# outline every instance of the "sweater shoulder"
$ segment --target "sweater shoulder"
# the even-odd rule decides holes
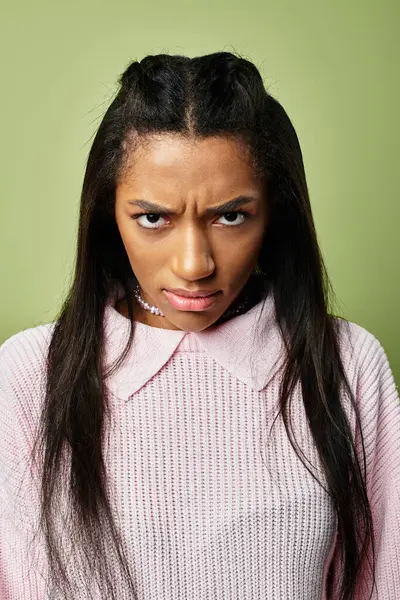
[[[398,402],[399,394],[387,353],[381,342],[372,332],[356,323],[339,319],[339,325],[341,332],[339,337],[343,364],[346,374],[358,400],[358,405],[361,410],[370,415],[379,410],[381,398],[392,397],[398,399],[393,402]]]
[[[0,389],[3,394],[11,393],[18,396],[25,392],[32,393],[43,381],[46,369],[47,355],[48,350],[55,324],[53,322],[40,325],[20,331],[7,339],[0,345]]]
[[[348,368],[359,370],[363,368],[368,358],[374,355],[380,354],[385,351],[380,341],[371,331],[357,323],[338,317],[334,317],[334,321],[339,335],[339,343],[344,361]]]

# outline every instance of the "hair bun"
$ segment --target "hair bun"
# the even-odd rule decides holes
[[[130,63],[130,64],[119,78],[119,82],[122,87],[131,87],[133,83],[136,83],[140,77],[143,77],[143,70],[141,65],[139,61],[134,61]]]

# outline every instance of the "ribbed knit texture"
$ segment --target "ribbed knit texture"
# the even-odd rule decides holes
[[[271,369],[272,359],[280,354],[271,304],[269,308],[267,337],[253,344],[254,356],[259,357],[266,339],[271,341],[262,363],[255,361],[252,372],[240,352],[248,344],[259,306],[208,332],[193,333],[158,329],[136,323],[135,342],[141,355],[129,354],[127,366],[107,382],[112,398],[112,421],[103,445],[113,511],[123,533],[124,546],[135,578],[138,598],[152,600],[336,600],[335,592],[327,589],[326,578],[332,560],[336,564],[335,582],[341,572],[337,558],[336,517],[331,500],[298,459],[289,442],[281,418],[271,427],[277,411],[281,372]],[[40,541],[27,550],[27,540],[37,514],[37,492],[34,473],[22,480],[43,400],[45,356],[53,325],[46,324],[18,333],[0,346],[0,600],[47,600],[45,584],[46,559]],[[386,354],[376,337],[361,327],[350,322],[350,339],[343,334],[342,346],[345,368],[360,408],[367,454],[368,488],[377,536],[377,600],[398,600],[400,596],[400,400]],[[311,439],[299,388],[293,394],[293,422],[296,439],[313,466],[313,473],[325,484],[319,459]],[[123,349],[129,322],[110,305],[106,312],[109,359]],[[358,587],[355,600],[367,600],[369,585],[366,572]],[[78,586],[82,585],[77,565],[72,574]],[[355,422],[348,403],[344,400],[353,428]],[[122,587],[118,597],[124,600],[130,597]],[[260,377],[263,363],[271,372]],[[87,599],[82,586],[81,600]]]

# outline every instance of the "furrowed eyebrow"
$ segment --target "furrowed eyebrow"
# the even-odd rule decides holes
[[[256,197],[252,196],[241,195],[220,205],[207,208],[205,212],[206,215],[223,214],[236,210],[245,204],[252,202],[256,202],[258,200]],[[145,200],[129,200],[128,203],[134,206],[141,208],[146,211],[165,216],[178,214],[176,212],[169,210],[165,207]]]

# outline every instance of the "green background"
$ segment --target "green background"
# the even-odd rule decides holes
[[[85,164],[93,135],[116,89],[116,79],[132,59],[141,59],[144,55],[165,52],[194,56],[221,50],[238,52],[258,65],[268,90],[283,104],[299,135],[320,245],[340,304],[336,312],[370,330],[384,345],[397,383],[400,379],[400,361],[399,174],[399,5],[398,1],[351,1],[213,1],[91,2],[83,0],[70,2],[16,0],[1,4],[0,45],[2,60],[2,91],[0,95],[1,140],[0,146],[2,171],[0,228],[1,308],[0,343],[18,331],[53,320],[70,283],[75,249],[79,200]]]

